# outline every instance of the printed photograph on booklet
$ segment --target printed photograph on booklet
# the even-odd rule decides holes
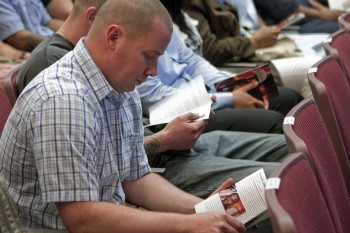
[[[256,98],[262,100],[268,100],[273,98],[279,95],[279,93],[273,76],[269,64],[264,64],[266,65],[259,66],[236,75],[232,77],[222,81],[215,84],[215,87],[218,92],[231,92],[242,86],[247,84],[255,80],[259,82],[259,85],[255,88],[249,91],[250,94]]]
[[[266,180],[266,176],[263,169],[259,169],[259,170],[242,179],[236,183],[230,188],[222,191],[211,196],[194,206],[196,213],[218,212],[225,213],[233,216],[242,222],[247,229],[268,218],[267,206],[264,195]]]
[[[222,203],[226,212],[232,216],[236,216],[241,214],[245,212],[246,211],[240,198],[236,188],[234,184],[231,188],[223,190],[219,193]]]

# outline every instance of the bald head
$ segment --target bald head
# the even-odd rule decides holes
[[[102,6],[97,14],[93,24],[89,32],[89,36],[94,37],[99,34],[108,27],[113,24],[117,24],[121,25],[127,29],[127,33],[129,38],[134,38],[148,33],[151,29],[156,19],[160,19],[169,30],[171,33],[172,29],[172,21],[170,16],[167,11],[164,7],[159,1],[155,0],[107,0]]]

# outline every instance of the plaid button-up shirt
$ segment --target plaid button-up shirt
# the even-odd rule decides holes
[[[7,180],[10,192],[16,203],[21,221],[26,227],[64,229],[54,202],[87,201],[101,201],[119,204],[125,202],[125,195],[122,189],[121,182],[125,180],[137,179],[150,172],[150,168],[143,148],[143,130],[141,116],[141,107],[139,97],[136,91],[128,93],[118,93],[110,86],[93,60],[84,44],[82,39],[73,51],[69,53],[56,63],[41,73],[27,86],[19,98],[7,122],[0,141],[0,173]]]

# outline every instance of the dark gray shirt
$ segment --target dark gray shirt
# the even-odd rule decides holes
[[[20,70],[17,76],[17,90],[21,93],[27,84],[37,76],[40,72],[50,66],[65,55],[65,54],[74,49],[75,46],[69,41],[60,35],[56,33],[50,37],[46,39],[38,45],[32,53],[29,59],[25,62],[23,66]]]

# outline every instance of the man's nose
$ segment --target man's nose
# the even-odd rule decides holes
[[[155,61],[151,62],[147,69],[145,73],[150,76],[156,76],[157,74],[157,60],[153,60]]]

